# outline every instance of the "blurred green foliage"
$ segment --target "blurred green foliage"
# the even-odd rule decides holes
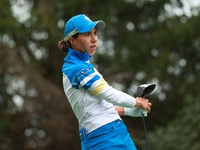
[[[136,96],[136,87],[140,84],[152,82],[157,83],[156,92],[148,97],[153,103],[152,111],[146,119],[149,144],[150,149],[159,150],[180,150],[184,149],[197,150],[200,145],[198,141],[200,133],[200,114],[199,101],[200,97],[198,87],[200,83],[200,30],[199,26],[200,16],[199,12],[200,5],[197,1],[195,6],[193,1],[186,3],[180,0],[114,0],[103,0],[99,1],[91,0],[70,0],[66,1],[62,0],[43,1],[35,0],[0,0],[0,39],[1,51],[7,51],[11,49],[17,53],[16,57],[21,59],[27,64],[35,68],[44,79],[51,83],[62,91],[61,70],[63,59],[66,55],[58,50],[57,45],[58,41],[63,39],[63,31],[66,21],[73,16],[82,13],[86,14],[93,20],[103,20],[106,24],[106,28],[102,31],[98,33],[99,37],[99,46],[96,53],[92,58],[92,62],[111,85],[132,95]],[[37,144],[35,145],[26,139],[29,130],[33,125],[24,121],[26,124],[18,131],[13,125],[27,119],[27,111],[14,109],[13,95],[20,95],[26,101],[33,101],[36,99],[30,96],[24,96],[20,90],[15,89],[15,92],[9,92],[8,88],[10,76],[14,76],[17,70],[10,61],[10,56],[1,52],[0,61],[0,81],[1,85],[0,90],[0,149],[4,150],[11,149],[48,149],[48,150],[66,146],[65,141],[61,136],[56,136],[54,140],[63,142],[55,142],[51,140],[54,135],[53,131],[34,126],[35,131],[45,131],[45,141],[42,135],[43,143],[39,143],[40,140],[34,140]],[[127,125],[129,130],[133,132],[134,141],[139,150],[145,149],[145,143],[142,124],[139,122],[141,118],[129,118],[125,117],[123,118]],[[36,113],[48,118],[48,111],[45,115],[40,112],[46,112],[45,105],[42,98],[36,103],[38,109],[41,104],[42,110]],[[22,68],[28,70],[25,75],[28,79],[35,71],[30,71],[23,66]],[[66,128],[61,124],[62,130],[67,131],[73,128]],[[64,121],[66,111],[62,111],[62,115]],[[41,125],[43,120],[36,119]],[[20,136],[12,136],[16,133],[20,133]],[[44,90],[50,93],[49,87]],[[70,116],[73,120],[77,120],[74,116]],[[74,134],[73,138],[78,136],[78,134]],[[76,144],[80,142],[75,138]],[[50,118],[56,118],[53,114]],[[78,149],[76,146],[70,149]],[[39,91],[36,86],[34,90]]]

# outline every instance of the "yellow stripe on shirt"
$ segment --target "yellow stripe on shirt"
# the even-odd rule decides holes
[[[103,79],[102,79],[98,87],[93,91],[92,92],[93,94],[97,94],[103,89],[106,84],[105,80]]]

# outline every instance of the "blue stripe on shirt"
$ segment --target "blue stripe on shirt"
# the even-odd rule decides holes
[[[99,79],[101,78],[96,74],[96,75],[83,86],[83,88],[87,90],[89,88],[90,88],[93,83]]]

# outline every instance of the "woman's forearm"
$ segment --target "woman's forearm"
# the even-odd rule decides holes
[[[120,116],[124,116],[124,107],[116,106],[115,107],[116,112],[117,111]]]

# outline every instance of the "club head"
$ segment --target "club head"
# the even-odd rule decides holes
[[[156,85],[157,84],[143,84],[139,86],[137,90],[138,97],[143,97],[149,94],[155,89]]]

